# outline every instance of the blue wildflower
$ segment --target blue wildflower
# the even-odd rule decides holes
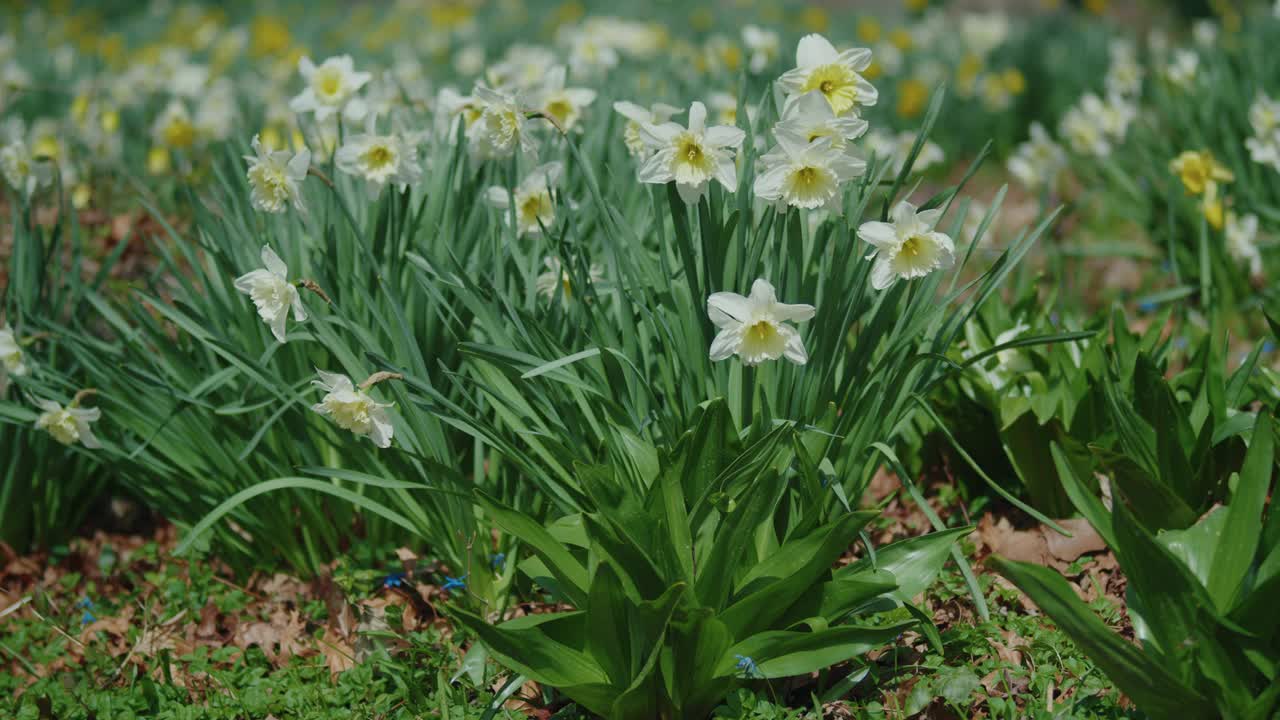
[[[382,584],[384,588],[402,587],[404,584],[405,573],[400,572],[387,575],[383,580]]]
[[[88,597],[86,596],[79,601],[76,605],[76,607],[84,609],[91,609],[94,605],[93,601]]]
[[[1153,312],[1156,308],[1156,304],[1148,301],[1149,302],[1144,302],[1139,305],[1139,310],[1144,313],[1149,313]]]
[[[1264,342],[1262,348],[1262,352],[1266,353],[1270,353],[1274,351],[1276,346],[1274,342],[1268,340]]]
[[[461,590],[466,590],[466,585],[465,580],[467,576],[465,574],[457,578],[446,576],[446,582],[440,589],[444,591]]]
[[[500,552],[493,555],[491,559],[491,567],[496,570],[500,568],[505,564],[506,558],[506,554]]]
[[[737,661],[736,668],[743,673],[744,677],[754,677],[760,675],[759,670],[754,660],[749,657],[741,655],[734,655]]]
[[[96,621],[96,617],[90,612],[87,609],[83,614],[81,621],[82,626],[90,624]]]

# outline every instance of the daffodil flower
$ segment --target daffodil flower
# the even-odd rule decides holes
[[[570,274],[563,266],[559,258],[554,256],[544,257],[544,266],[546,270],[535,279],[535,290],[538,294],[552,300],[558,292],[562,292],[562,298],[566,303],[574,297],[575,291]],[[588,283],[594,285],[604,279],[603,268],[597,264],[591,264],[588,269]]]
[[[52,180],[52,163],[37,160],[31,153],[28,147],[20,138],[0,148],[0,171],[8,184],[25,197],[31,197],[39,188],[49,185]]]
[[[778,143],[777,147],[760,158],[762,168],[754,184],[754,191],[757,196],[769,202],[807,209],[823,208],[838,213],[842,205],[842,185],[849,180],[862,174],[866,168],[865,162],[849,154],[833,150],[833,139],[827,136],[812,143],[790,131],[775,133]]]
[[[563,65],[553,67],[531,97],[531,106],[554,120],[563,132],[580,131],[579,122],[585,108],[594,102],[597,95],[596,91],[588,88],[566,87],[567,69]]]
[[[250,186],[250,198],[252,206],[259,211],[281,214],[289,203],[300,212],[304,210],[301,194],[301,188],[309,168],[312,153],[305,147],[293,155],[288,150],[270,151],[261,144],[259,136],[255,134],[251,143],[255,156],[243,156],[249,165],[247,175]]]
[[[515,218],[519,235],[539,235],[543,226],[550,227],[555,219],[555,208],[550,191],[559,183],[563,167],[560,162],[550,162],[533,169],[520,182],[514,192]],[[493,207],[501,210],[504,221],[510,224],[510,214],[509,209],[513,203],[512,197],[506,188],[495,186],[488,188],[485,197],[486,201]]]
[[[375,199],[387,184],[392,184],[402,191],[409,185],[417,182],[421,176],[421,168],[418,162],[416,147],[397,133],[379,134],[376,128],[376,117],[372,113],[367,116],[365,133],[350,136],[336,152],[335,161],[340,170],[365,180],[368,198]]]
[[[1250,275],[1257,276],[1262,274],[1263,268],[1261,253],[1256,244],[1259,224],[1258,216],[1251,214],[1240,216],[1230,210],[1226,214],[1224,235],[1228,252],[1234,260],[1248,265]]]
[[[736,190],[737,176],[734,158],[745,137],[744,131],[736,127],[722,126],[705,127],[706,109],[702,103],[694,101],[689,109],[689,126],[685,128],[673,122],[641,125],[641,136],[647,146],[655,151],[640,168],[638,173],[640,182],[662,184],[674,181],[680,196],[686,203],[694,204],[705,194],[710,180],[715,179],[730,193]]]
[[[21,377],[26,375],[29,370],[25,361],[25,354],[12,329],[7,323],[0,327],[0,396],[4,395],[11,377]]]
[[[537,154],[534,140],[528,129],[525,115],[527,110],[522,99],[519,95],[476,85],[470,101],[481,110],[478,115],[468,126],[468,140],[470,152],[479,159],[501,159],[510,157],[518,151],[528,158]]]
[[[614,110],[627,119],[624,129],[624,142],[630,154],[634,157],[640,158],[645,157],[652,153],[653,149],[645,143],[640,133],[641,125],[650,124],[660,125],[667,122],[671,118],[684,110],[662,103],[656,103],[648,109],[627,101],[618,101],[613,104]]]
[[[262,320],[267,323],[276,339],[282,343],[286,341],[285,323],[291,308],[295,322],[304,322],[308,316],[297,288],[287,280],[288,267],[268,245],[264,245],[261,252],[261,259],[265,268],[252,271],[236,279],[234,285],[237,290],[250,296]]]
[[[853,111],[856,115],[858,105],[874,106],[878,99],[878,91],[862,75],[871,64],[872,52],[866,48],[855,48],[839,52],[823,35],[811,34],[801,39],[797,47],[795,68],[784,73],[778,80],[779,87],[788,95],[820,91],[837,117]]]
[[[712,322],[719,330],[710,347],[709,356],[712,361],[720,361],[737,354],[745,365],[754,366],[766,360],[775,360],[783,357],[801,366],[807,362],[808,356],[799,332],[787,322],[805,322],[815,315],[815,307],[805,304],[786,304],[778,302],[774,287],[765,279],[756,279],[747,297],[731,292],[716,292],[707,299],[707,310]]]
[[[891,210],[891,222],[874,221],[863,223],[858,230],[858,237],[874,247],[866,258],[875,260],[870,275],[872,287],[878,290],[886,289],[899,279],[909,280],[922,277],[938,269],[951,266],[954,261],[954,245],[951,237],[934,229],[942,214],[940,209],[917,212],[917,207],[906,201],[901,201]]]
[[[341,111],[348,119],[359,120],[365,116],[366,106],[355,95],[371,78],[371,73],[355,71],[353,59],[348,54],[327,58],[318,66],[307,56],[300,58],[298,68],[307,85],[301,93],[291,100],[290,109],[297,113],[314,113],[317,122],[321,122]]]
[[[79,408],[75,402],[65,408],[55,401],[39,399],[35,401],[42,411],[35,423],[36,428],[47,432],[63,445],[71,445],[78,442],[87,448],[96,449],[101,447],[89,424],[100,419],[101,411],[97,408]]]
[[[783,107],[779,121],[774,128],[775,135],[781,132],[790,132],[800,136],[810,143],[826,138],[831,140],[831,150],[841,153],[851,148],[851,141],[863,135],[868,127],[867,121],[853,115],[837,116],[820,91],[813,91],[788,97]]]
[[[321,401],[312,406],[313,411],[330,419],[339,427],[359,436],[367,437],[379,448],[389,448],[393,435],[393,427],[385,409],[392,405],[375,402],[363,389],[357,388],[347,376],[318,370],[319,379],[312,383],[327,392]]]
[[[1052,188],[1061,172],[1067,166],[1067,156],[1062,147],[1051,138],[1043,126],[1037,121],[1030,126],[1030,139],[1017,146],[1007,165],[1008,171],[1028,189],[1037,190],[1044,187]]]

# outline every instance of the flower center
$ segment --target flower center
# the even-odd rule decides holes
[[[327,98],[331,98],[338,95],[342,86],[342,77],[339,70],[328,68],[322,68],[317,70],[315,86],[321,95]]]
[[[687,161],[691,164],[697,165],[701,164],[703,157],[703,150],[699,144],[691,139],[687,139],[681,145],[679,154],[685,157]]]
[[[925,242],[921,236],[917,235],[913,235],[904,242],[900,250],[900,254],[908,258],[915,259],[922,253]]]
[[[856,73],[844,65],[832,63],[814,69],[801,89],[801,93],[818,90],[824,95],[835,114],[840,115],[852,108],[856,100]]]
[[[748,334],[757,341],[762,342],[768,341],[774,335],[775,331],[773,324],[767,321],[762,320],[755,323],[748,328]]]
[[[393,151],[385,145],[374,145],[365,154],[364,160],[367,166],[372,170],[380,170],[385,168],[392,164],[395,160],[395,155]]]
[[[817,169],[812,167],[804,167],[795,172],[795,182],[798,187],[806,189],[811,188],[818,183],[819,179]]]
[[[563,127],[565,127],[573,113],[573,106],[566,99],[560,98],[548,103],[545,109],[546,113],[551,116]]]
[[[193,125],[185,119],[177,118],[172,121],[164,128],[163,137],[166,145],[176,149],[183,149],[191,147],[194,143],[196,130]]]

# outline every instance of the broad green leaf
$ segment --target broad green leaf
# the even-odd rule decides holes
[[[742,674],[738,669],[739,656],[750,658],[763,678],[788,677],[812,672],[853,658],[892,640],[916,624],[912,622],[876,627],[842,626],[818,632],[770,631],[756,634],[731,647],[716,665],[716,674],[720,676]]]
[[[1263,512],[1272,483],[1273,470],[1276,464],[1275,441],[1271,413],[1265,408],[1259,413],[1248,451],[1227,510],[1226,524],[1214,557],[1207,586],[1216,606],[1224,612],[1234,606],[1242,584],[1253,563],[1263,529]]]
[[[1136,646],[1113,632],[1081,601],[1063,578],[1051,569],[1027,563],[1015,562],[994,556],[987,561],[1026,594],[1044,611],[1107,676],[1123,692],[1151,717],[1184,718],[1188,720],[1210,720],[1218,716],[1210,702],[1194,690],[1183,685]]]

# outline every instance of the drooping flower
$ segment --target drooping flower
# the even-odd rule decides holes
[[[293,155],[287,150],[272,151],[263,145],[256,133],[251,142],[255,156],[243,156],[249,165],[247,175],[251,190],[250,197],[252,206],[259,211],[281,214],[289,203],[299,212],[305,210],[300,190],[310,167],[311,152],[305,147]]]
[[[844,152],[851,148],[851,141],[863,135],[868,127],[868,122],[854,115],[836,116],[820,91],[813,91],[787,98],[782,110],[779,122],[774,126],[774,133],[785,132],[795,133],[811,143],[827,137],[831,142],[831,149],[836,152]]]
[[[528,130],[523,103],[518,95],[495,90],[481,85],[476,85],[470,100],[480,111],[477,117],[468,125],[467,132],[470,152],[479,159],[503,159],[511,156],[518,151],[529,157],[535,156],[536,148],[533,138]]]
[[[661,184],[674,181],[681,198],[687,203],[694,204],[705,194],[710,180],[714,178],[730,192],[736,191],[737,177],[734,157],[745,137],[744,131],[736,127],[722,125],[705,127],[706,109],[702,103],[694,101],[689,109],[689,126],[685,128],[673,122],[641,125],[641,136],[647,146],[655,151],[640,168],[638,174],[641,182]]]
[[[809,143],[804,137],[785,130],[774,134],[779,145],[760,158],[762,167],[754,184],[754,193],[765,201],[807,209],[823,208],[835,212],[840,212],[843,196],[842,185],[849,180],[862,174],[866,169],[865,162],[851,154],[833,151],[833,140],[828,136]]]
[[[353,59],[348,55],[329,57],[318,66],[306,55],[299,60],[298,69],[307,84],[303,91],[290,101],[290,109],[297,113],[313,112],[318,123],[341,111],[347,118],[354,120],[362,119],[365,113],[364,103],[354,96],[371,78],[371,73],[355,71]]]
[[[1248,265],[1250,275],[1261,275],[1263,269],[1261,253],[1256,243],[1259,223],[1257,215],[1251,214],[1240,216],[1230,210],[1226,214],[1224,232],[1227,250],[1231,257],[1237,261]]]
[[[1077,104],[1069,109],[1060,121],[1059,132],[1073,151],[1082,155],[1098,157],[1103,157],[1109,154],[1112,146],[1108,136],[1096,117],[1086,112],[1082,104]]]
[[[1280,172],[1280,130],[1277,130],[1267,137],[1251,137],[1244,141],[1253,162],[1273,168],[1276,172]]]
[[[709,356],[712,361],[720,361],[737,354],[745,365],[754,366],[766,360],[775,360],[783,357],[802,366],[809,358],[798,330],[788,323],[807,321],[815,315],[815,307],[805,304],[786,304],[778,302],[774,287],[765,279],[756,279],[747,297],[731,292],[716,292],[707,299],[707,310],[712,322],[719,330],[710,347]]]
[[[1271,135],[1280,129],[1280,101],[1275,100],[1265,93],[1260,93],[1251,105],[1249,112],[1249,121],[1257,137],[1264,137]]]
[[[1020,144],[1006,165],[1010,173],[1029,189],[1036,190],[1046,186],[1052,188],[1062,170],[1067,164],[1066,154],[1062,147],[1054,142],[1040,122],[1034,122],[1030,127],[1030,139]]]
[[[34,158],[23,140],[16,139],[0,148],[0,170],[9,184],[18,192],[28,198],[40,188],[51,184],[54,164]]]
[[[26,364],[24,352],[13,331],[7,323],[0,325],[0,397],[4,394],[7,388],[10,377],[21,377],[26,375],[29,370]]]
[[[667,122],[670,118],[683,112],[682,109],[662,103],[656,103],[648,109],[627,101],[618,101],[613,104],[613,109],[627,119],[627,123],[624,128],[624,142],[630,154],[634,157],[645,157],[653,152],[652,148],[646,145],[640,135],[640,127],[645,124],[651,124],[660,125]]]
[[[869,221],[858,228],[858,237],[874,247],[866,258],[875,260],[870,276],[873,288],[883,291],[899,279],[909,280],[922,277],[940,268],[950,267],[954,262],[954,244],[949,236],[935,229],[942,214],[941,208],[918,212],[915,206],[905,200],[898,203],[890,213],[890,222]]]
[[[567,69],[561,65],[552,68],[532,96],[531,103],[533,108],[554,119],[561,130],[566,132],[580,130],[579,122],[586,107],[594,102],[597,94],[595,90],[577,87],[566,87]]]
[[[558,184],[563,168],[560,162],[552,162],[540,166],[529,172],[520,182],[514,192],[515,218],[519,235],[539,235],[542,226],[550,227],[555,219],[555,208],[550,190]],[[511,217],[510,208],[513,203],[511,195],[505,187],[493,186],[488,189],[485,196],[488,203],[501,211],[502,218],[509,224]]]
[[[336,152],[335,161],[340,170],[365,180],[367,194],[371,199],[376,198],[387,184],[395,185],[400,191],[419,180],[422,172],[417,157],[417,150],[413,143],[406,141],[400,133],[379,134],[376,125],[376,115],[368,114],[364,133],[350,136]]]
[[[250,296],[262,320],[267,323],[276,339],[282,343],[286,341],[285,323],[291,308],[295,322],[304,322],[308,316],[296,286],[287,280],[288,267],[268,245],[264,245],[261,252],[261,258],[265,268],[252,271],[236,279],[234,285],[237,290]]]
[[[823,35],[811,34],[801,39],[797,47],[796,60],[797,67],[784,73],[777,82],[786,94],[805,93],[816,90],[822,93],[836,115],[843,115],[851,111],[856,112],[857,105],[870,106],[875,105],[878,99],[878,91],[861,75],[871,65],[871,51],[866,48],[855,48],[839,52]]]
[[[342,374],[330,373],[316,369],[320,378],[312,383],[327,392],[322,400],[311,407],[313,411],[329,418],[339,427],[360,436],[368,437],[378,448],[386,448],[390,446],[394,430],[386,410],[391,404],[378,403],[363,390],[356,387],[348,377]]]
[[[74,402],[64,409],[59,403],[49,400],[40,399],[35,401],[42,410],[35,423],[36,428],[47,432],[63,445],[70,445],[80,442],[85,448],[96,449],[101,447],[89,424],[100,419],[101,413],[99,408],[81,408]]]
[[[562,293],[563,300],[567,302],[574,297],[575,291],[570,274],[558,257],[548,256],[543,259],[546,270],[535,279],[535,292],[552,300],[558,293]],[[591,264],[588,269],[588,283],[593,286],[603,280],[603,268],[597,264]]]

